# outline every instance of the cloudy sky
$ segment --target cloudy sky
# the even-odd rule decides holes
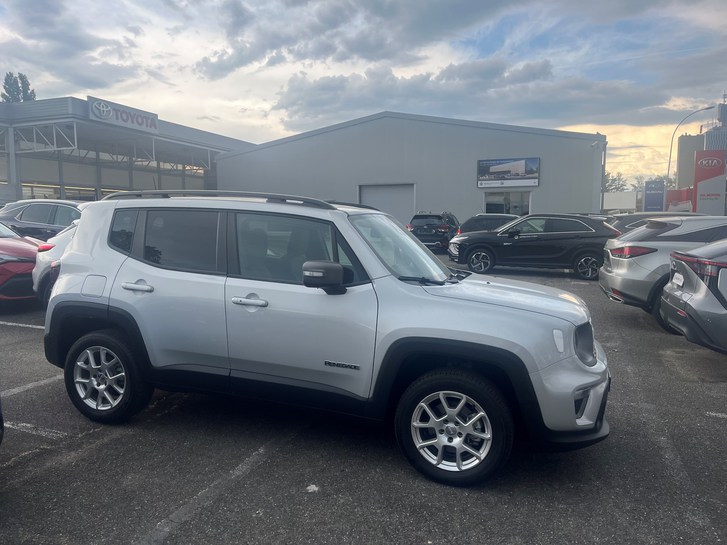
[[[40,98],[92,95],[157,113],[163,119],[258,143],[388,110],[471,120],[607,134],[609,140],[607,170],[629,176],[666,174],[670,138],[677,123],[692,110],[722,102],[727,85],[727,1],[723,0],[430,0],[116,0],[112,3],[89,0],[0,0],[0,72],[25,72]],[[696,114],[678,132],[699,132],[700,124],[713,121],[714,111]]]

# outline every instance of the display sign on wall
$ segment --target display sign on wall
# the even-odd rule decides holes
[[[494,159],[478,160],[477,169],[477,188],[522,187],[530,187],[539,185],[539,172],[540,158],[509,158],[507,159]]]
[[[726,185],[725,165],[727,150],[705,150],[695,152],[695,176],[693,197],[694,205],[694,211],[711,215],[725,215]]]
[[[644,187],[643,210],[645,212],[660,212],[664,210],[665,192],[665,185],[664,181],[656,180],[646,182]]]
[[[88,95],[89,116],[92,120],[156,134],[159,132],[158,127],[158,118],[157,114],[152,113],[140,110],[94,97]]]

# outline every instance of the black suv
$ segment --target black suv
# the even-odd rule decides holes
[[[450,239],[458,234],[460,225],[458,220],[452,213],[446,212],[439,213],[423,212],[418,212],[407,225],[407,229],[419,239],[424,244],[431,249],[447,249]]]
[[[448,250],[450,258],[457,263],[466,264],[471,271],[481,274],[489,273],[495,265],[526,267],[559,268],[573,269],[578,276],[584,279],[596,279],[603,260],[603,248],[606,241],[621,234],[618,230],[598,219],[583,215],[557,214],[531,214],[517,221],[506,224],[496,231],[482,231],[466,233],[454,237],[450,242]]]
[[[48,199],[28,199],[6,204],[0,211],[0,221],[11,228],[22,236],[28,236],[43,240],[53,237],[75,220],[80,218],[79,203],[72,201]]]
[[[474,231],[492,231],[497,229],[506,224],[519,218],[519,216],[513,214],[495,213],[479,213],[462,223],[458,232],[458,234]]]

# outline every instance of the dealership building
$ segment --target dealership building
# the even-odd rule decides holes
[[[605,166],[606,139],[605,135],[541,129],[391,112],[384,112],[258,145],[161,120],[157,114],[93,97],[83,99],[67,97],[16,103],[0,103],[0,204],[23,198],[62,198],[92,201],[114,191],[134,189],[210,189],[256,191],[291,194],[370,205],[389,212],[406,223],[416,211],[451,211],[462,220],[478,212],[593,212],[601,210],[601,181]]]
[[[532,128],[391,112],[384,112],[262,144],[253,148],[225,153],[217,157],[217,178],[220,189],[241,189],[305,195],[330,200],[366,204],[387,211],[405,223],[418,211],[452,212],[462,221],[473,214],[485,211],[521,214],[532,212],[596,212],[601,210],[601,182],[605,166],[606,137],[602,135]]]
[[[0,203],[26,198],[64,198],[78,200],[95,200],[115,191],[134,189],[213,189],[217,187],[215,159],[222,152],[255,148],[254,144],[161,120],[157,114],[93,97],[84,100],[71,97],[15,103],[0,103]]]

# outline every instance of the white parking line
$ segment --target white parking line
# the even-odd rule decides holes
[[[155,545],[163,543],[174,530],[187,521],[192,519],[205,507],[211,504],[241,477],[245,476],[267,460],[274,451],[283,444],[293,439],[299,432],[299,430],[284,437],[273,440],[262,446],[245,459],[238,466],[227,473],[208,487],[200,492],[164,520],[160,521],[150,533],[134,543],[138,545]]]
[[[727,419],[727,414],[710,412],[707,412],[706,415],[709,416],[725,419]]]
[[[30,324],[26,324],[10,322],[0,321],[0,325],[19,327],[27,328],[44,330],[46,328],[43,326]]]
[[[0,397],[4,398],[9,397],[14,395],[31,389],[37,387],[49,384],[57,381],[63,379],[63,375],[57,375],[50,378],[38,381],[14,388],[3,391],[0,392]]]
[[[64,432],[38,427],[32,424],[25,423],[5,422],[5,428],[12,429],[52,439],[61,439],[66,437],[69,435]]]

